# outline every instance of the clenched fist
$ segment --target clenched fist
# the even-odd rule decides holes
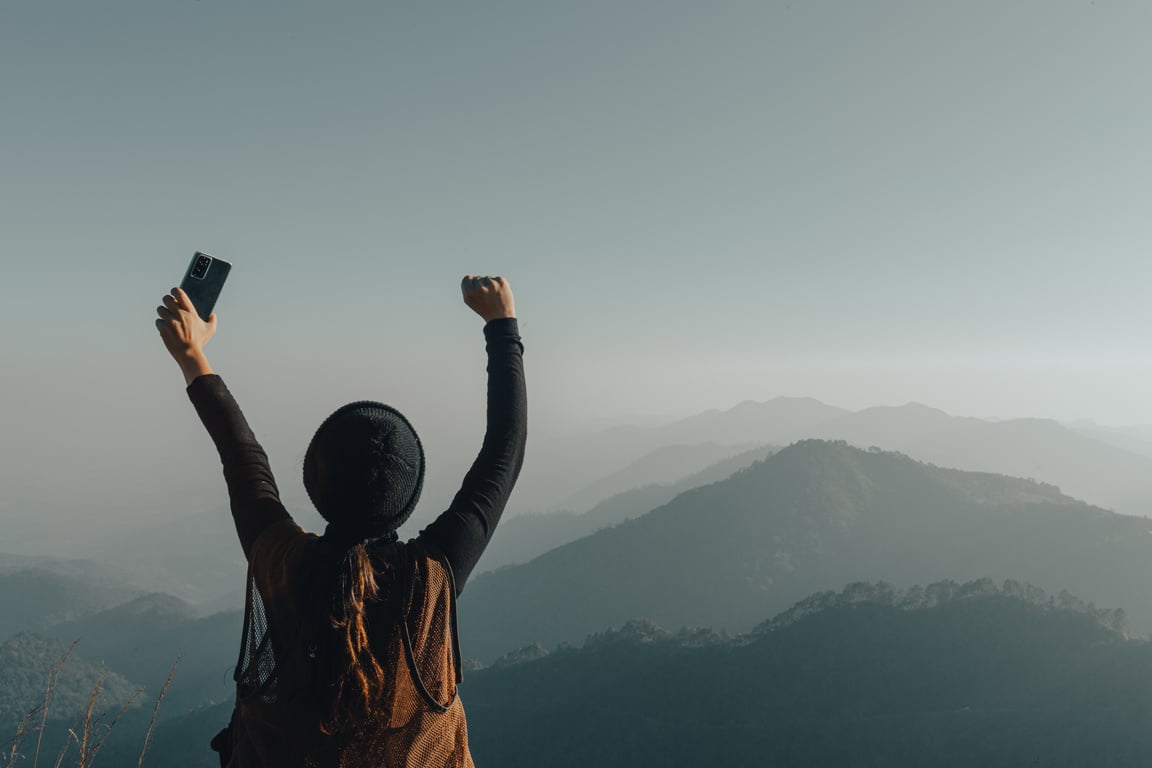
[[[461,286],[464,302],[487,322],[495,319],[516,317],[512,290],[507,280],[502,277],[479,276],[467,275],[462,279]]]

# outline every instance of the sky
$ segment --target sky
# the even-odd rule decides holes
[[[1152,242],[1152,106],[1144,96],[1152,69],[1152,4],[1109,0],[710,2],[329,2],[193,0],[70,2],[12,0],[0,5],[0,221],[5,240],[0,281],[0,513],[44,532],[92,530],[100,515],[133,520],[176,513],[218,478],[214,456],[151,322],[160,297],[177,282],[195,249],[232,261],[234,269],[218,306],[219,332],[207,349],[284,475],[296,475],[311,431],[339,403],[366,398],[389,401],[412,418],[430,451],[429,479],[455,474],[481,443],[484,387],[483,323],[459,301],[463,274],[504,274],[512,284],[526,348],[532,440],[624,422],[646,423],[778,396],[810,396],[847,408],[918,401],[962,415],[1152,424],[1148,242]]]

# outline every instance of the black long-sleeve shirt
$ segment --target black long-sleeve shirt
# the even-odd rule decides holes
[[[443,554],[452,568],[458,594],[490,540],[522,467],[527,427],[526,390],[522,357],[523,349],[515,317],[489,321],[484,327],[488,359],[487,426],[482,447],[449,507],[413,541]],[[215,374],[197,377],[186,390],[220,455],[237,532],[246,557],[250,558],[257,539],[271,524],[292,519],[280,499],[268,458],[222,379]]]

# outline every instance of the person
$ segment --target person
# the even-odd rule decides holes
[[[241,648],[235,674],[237,693],[231,724],[212,741],[223,765],[235,768],[270,767],[335,768],[472,766],[463,707],[457,691],[462,675],[455,602],[494,531],[522,467],[527,425],[523,351],[510,283],[503,277],[468,276],[460,283],[465,304],[483,318],[487,355],[487,425],[482,447],[447,510],[410,540],[401,542],[396,531],[416,507],[424,479],[424,450],[411,424],[397,409],[376,401],[359,401],[340,407],[321,424],[304,454],[303,479],[309,497],[328,524],[322,536],[302,530],[284,508],[266,455],[221,377],[212,370],[203,349],[217,329],[216,315],[201,320],[185,292],[174,288],[157,309],[156,325],[165,346],[184,373],[187,394],[220,455],[237,533],[248,564]]]

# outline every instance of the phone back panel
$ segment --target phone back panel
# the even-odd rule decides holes
[[[180,285],[189,297],[201,318],[207,320],[211,314],[231,268],[231,263],[196,251]]]

